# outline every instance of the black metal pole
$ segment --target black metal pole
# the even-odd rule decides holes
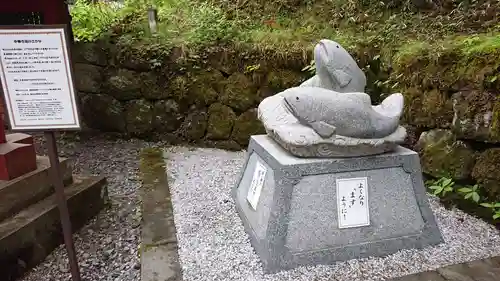
[[[81,281],[80,272],[76,255],[72,233],[72,227],[68,207],[64,190],[63,176],[61,173],[57,147],[55,136],[53,131],[48,131],[44,133],[48,147],[48,155],[50,160],[51,168],[50,170],[53,184],[55,189],[56,198],[60,215],[61,222],[65,245],[67,250],[70,268],[73,281]]]

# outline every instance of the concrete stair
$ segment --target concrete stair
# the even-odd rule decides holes
[[[26,271],[40,263],[59,245],[64,243],[57,204],[49,173],[49,160],[45,157],[37,157],[38,169],[21,177],[11,181],[0,182],[0,276],[2,281],[13,281],[23,275]],[[75,231],[82,227],[87,221],[99,213],[105,203],[107,191],[105,178],[100,176],[90,177],[83,177],[72,175],[72,164],[66,159],[61,159],[61,170],[64,176],[65,189],[73,230]]]

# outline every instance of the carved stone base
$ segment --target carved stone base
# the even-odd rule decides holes
[[[329,264],[345,260],[388,255],[403,249],[424,247],[441,243],[442,237],[428,202],[423,183],[418,153],[399,146],[394,152],[374,156],[353,158],[311,159],[298,158],[291,155],[266,135],[251,136],[248,155],[240,180],[233,190],[233,196],[237,209],[254,248],[262,261],[265,272],[270,273],[307,265]],[[349,186],[348,182],[361,181],[365,188],[363,192],[358,190],[358,185]],[[350,219],[343,218],[344,211],[349,212]],[[355,219],[361,219],[365,222],[360,224]],[[259,196],[259,182],[262,182]],[[355,198],[350,197],[355,190]],[[343,207],[343,197],[347,197]]]

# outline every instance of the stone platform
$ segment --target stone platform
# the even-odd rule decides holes
[[[233,190],[236,207],[254,248],[261,260],[266,274],[305,265],[330,264],[340,261],[375,256],[384,256],[407,248],[421,248],[444,242],[429,205],[423,183],[418,153],[399,146],[394,152],[379,155],[353,158],[298,158],[291,155],[266,135],[251,136],[247,158],[241,178]]]
[[[47,255],[63,242],[62,232],[58,208],[55,197],[53,184],[49,174],[50,162],[47,156],[36,156],[37,169],[9,181],[0,181],[0,276],[2,281],[12,281],[22,276],[25,272],[45,259]],[[83,224],[96,215],[104,206],[107,194],[106,179],[101,176],[83,177],[72,175],[73,166],[68,159],[60,158],[60,167],[63,178],[73,232],[78,230]]]

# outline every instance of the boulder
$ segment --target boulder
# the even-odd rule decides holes
[[[240,111],[244,111],[252,107],[256,103],[257,99],[257,95],[256,90],[252,83],[250,79],[243,74],[239,73],[234,73],[228,78],[222,94],[219,100],[224,104],[236,110]]]
[[[101,86],[103,79],[102,75],[103,71],[103,68],[98,66],[88,64],[76,63],[74,65],[74,81],[76,90],[87,93],[101,93]]]
[[[107,87],[108,93],[114,97],[119,100],[128,100],[137,99],[141,97],[141,88],[142,84],[141,79],[141,75],[137,72],[125,69],[116,69],[108,73],[107,83]]]
[[[155,131],[162,132],[172,132],[178,129],[183,120],[183,116],[180,112],[179,104],[175,101],[171,99],[167,100],[161,100],[154,103],[153,112],[153,126]]]
[[[247,111],[243,113],[236,119],[231,137],[235,141],[242,146],[247,146],[251,135],[265,134],[265,129],[262,123],[257,116],[257,109],[255,108]]]
[[[187,140],[192,141],[196,141],[204,137],[207,127],[208,115],[206,111],[193,111],[188,114],[185,119],[181,127],[181,133]]]
[[[493,200],[500,201],[500,148],[494,148],[486,150],[480,154],[475,165],[473,169],[472,176],[475,180],[483,186],[489,197],[493,202]]]
[[[125,118],[123,106],[119,101],[109,95],[101,94],[86,94],[80,93],[81,107],[81,113],[85,123],[92,128],[104,131],[125,132],[126,128]]]
[[[198,106],[207,106],[217,101],[219,95],[224,89],[226,78],[218,70],[212,69],[197,72],[192,74],[191,84],[189,88],[189,103],[194,104]]]
[[[158,74],[151,72],[141,72],[139,76],[142,97],[151,100],[159,100],[164,99],[168,97],[168,91],[165,90],[166,86],[163,81],[160,81]]]
[[[107,66],[108,62],[106,48],[104,47],[102,42],[87,42],[83,43],[77,43],[74,45],[74,49],[73,53],[74,61],[78,63],[86,63],[101,66]]]
[[[455,135],[449,130],[436,129],[422,133],[415,147],[415,149],[420,153],[422,168],[425,173],[435,177],[449,177],[458,180],[463,180],[469,178],[475,163],[476,155],[469,145],[463,141],[457,139]]]
[[[454,115],[452,125],[452,129],[457,136],[461,138],[479,141],[492,142],[496,143],[500,142],[500,101],[495,93],[479,91],[463,91],[452,95]]]
[[[209,117],[208,118],[207,138],[214,140],[225,140],[229,138],[231,134],[236,117],[236,115],[231,108],[227,106],[220,103],[214,103],[209,107],[208,112]]]
[[[125,109],[126,113],[126,122],[127,132],[132,135],[139,136],[152,131],[153,129],[153,108],[152,104],[144,99],[137,100],[132,100],[126,103]]]

